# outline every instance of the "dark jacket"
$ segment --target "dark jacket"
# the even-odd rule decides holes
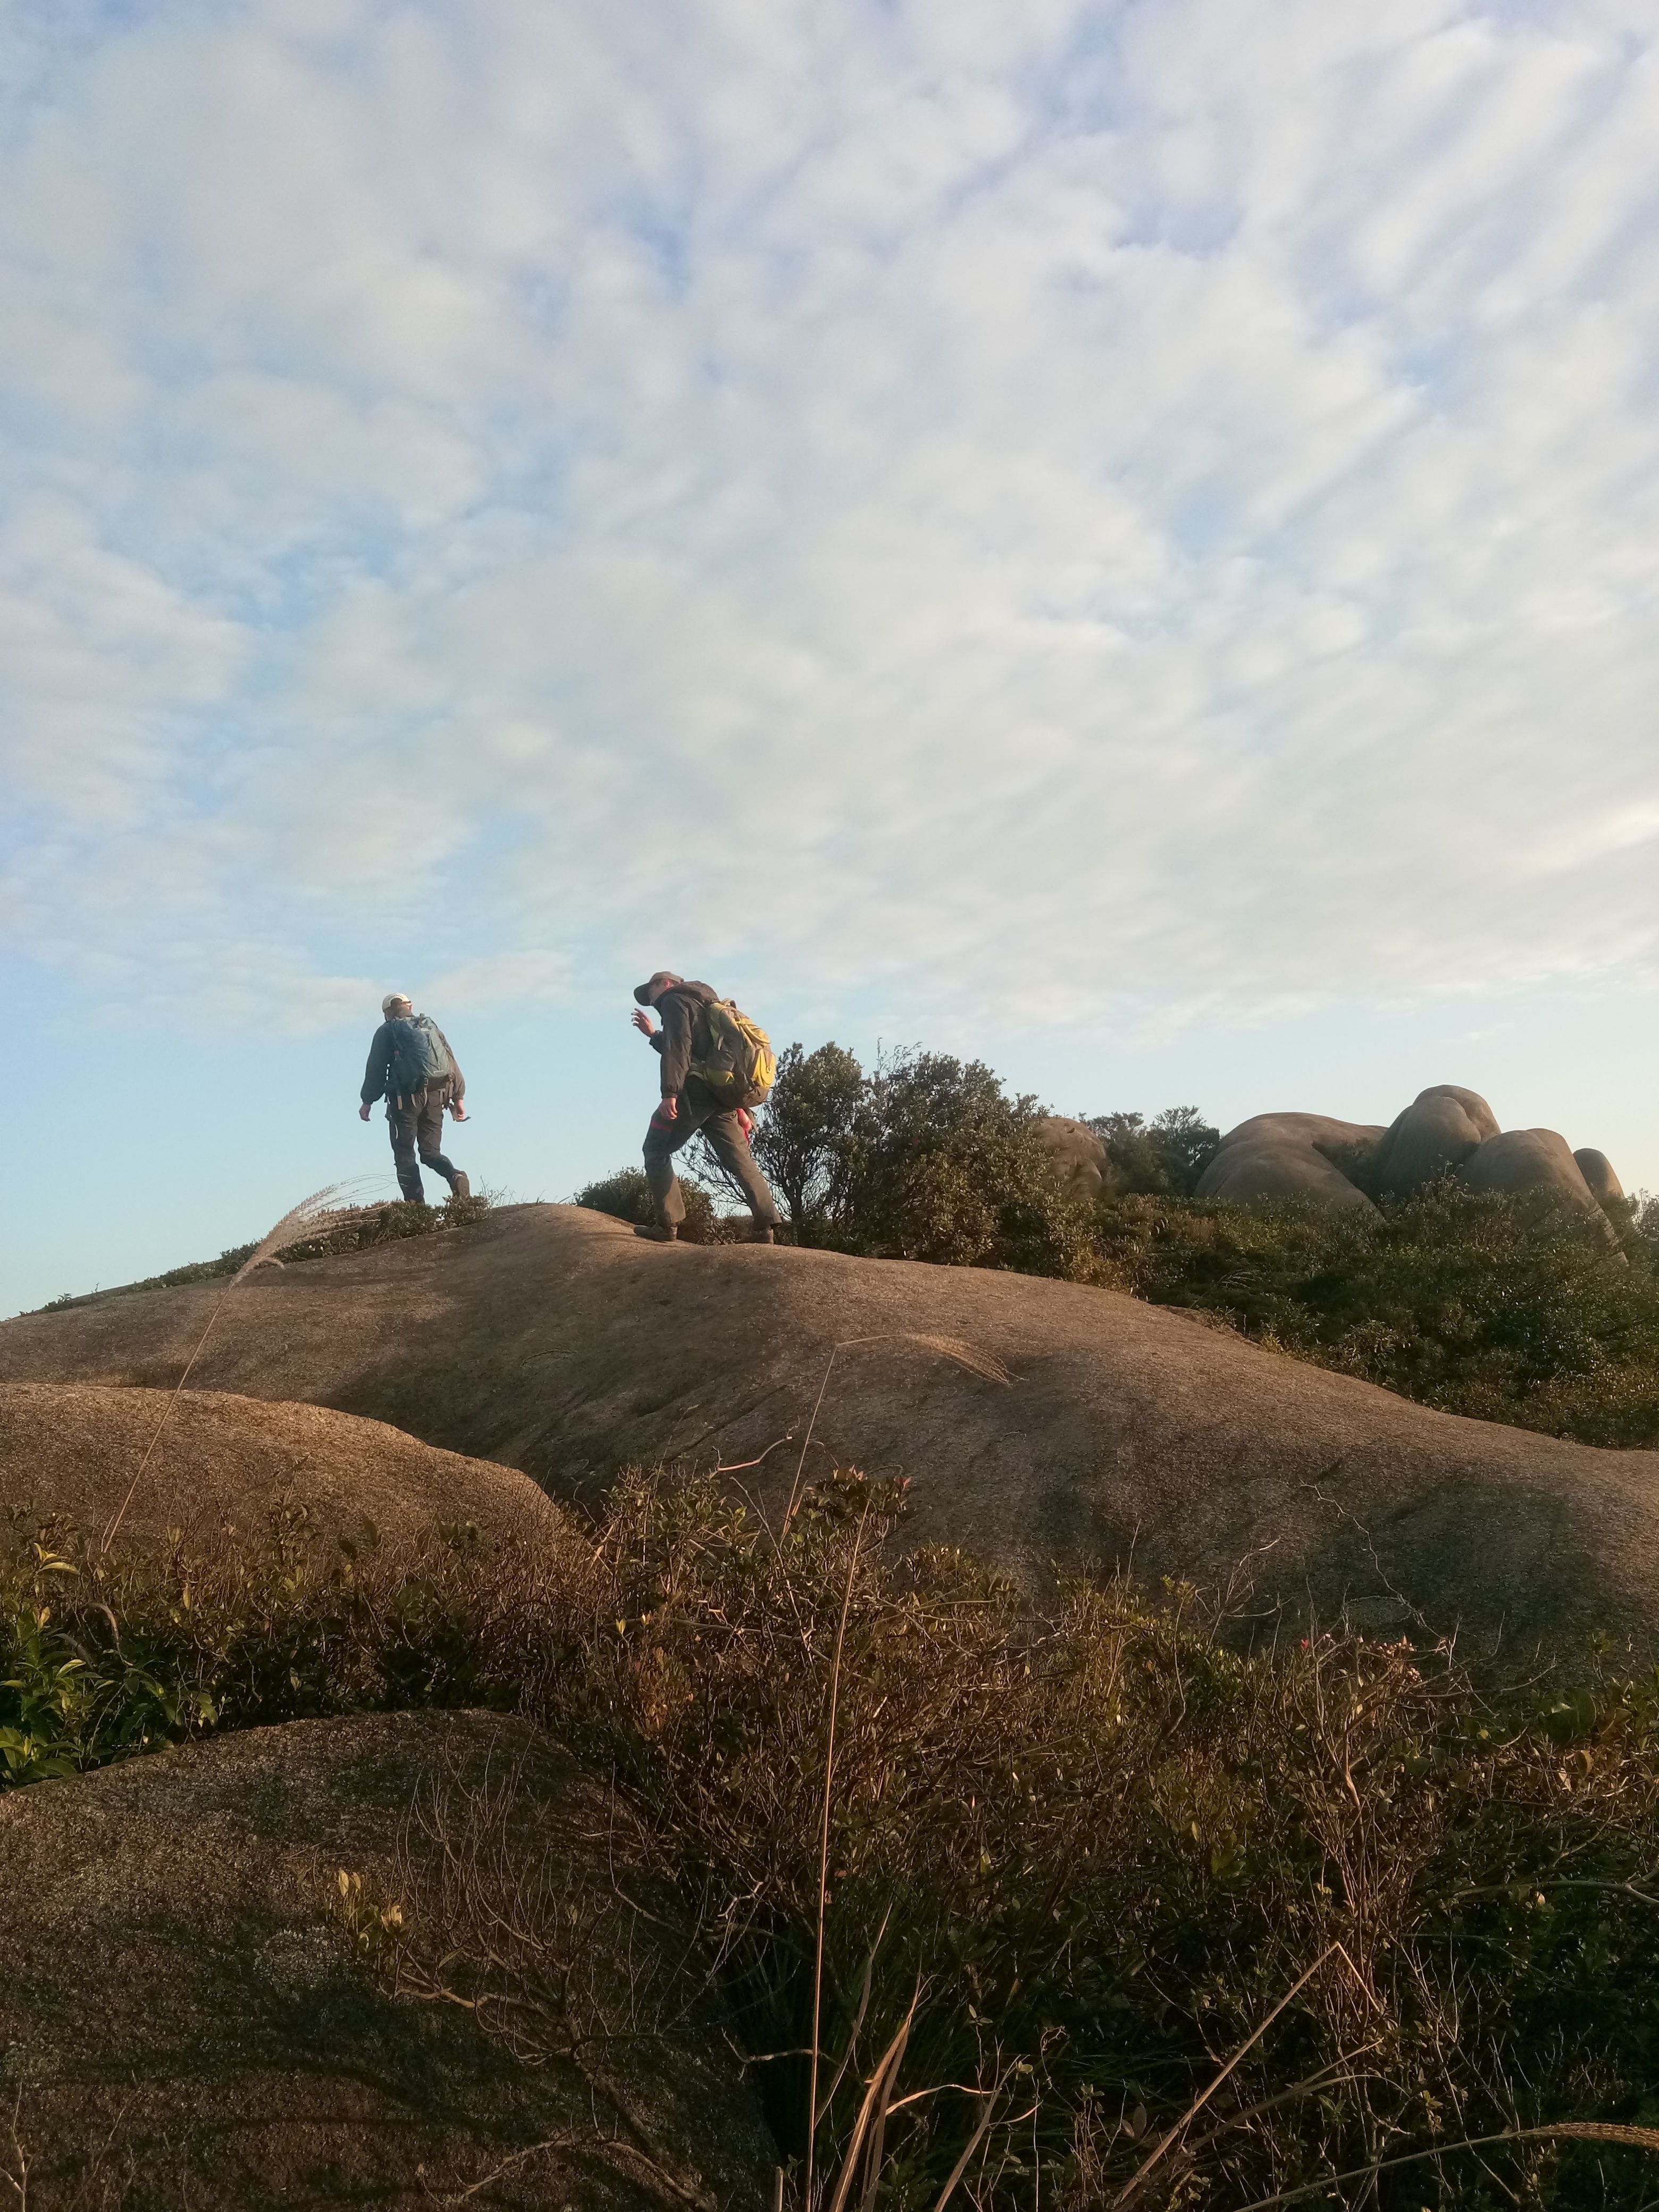
[[[684,1087],[692,1061],[708,1056],[712,1042],[706,1008],[718,1002],[719,994],[702,981],[683,981],[666,990],[656,1002],[664,1026],[650,1041],[661,1057],[661,1097],[678,1097]]]
[[[393,1054],[390,1023],[383,1021],[372,1039],[361,1097],[363,1103],[371,1104],[388,1094]],[[465,1083],[459,1061],[441,1029],[434,1023],[433,1027],[449,1054],[453,1070],[453,1078],[447,1079],[447,1097],[455,1100],[465,1098]]]

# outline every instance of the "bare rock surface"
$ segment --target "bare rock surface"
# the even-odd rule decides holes
[[[1624,1200],[1626,1194],[1621,1182],[1607,1155],[1597,1148],[1585,1147],[1576,1150],[1572,1156],[1592,1194],[1601,1206]]]
[[[100,1531],[120,1511],[120,1534],[127,1545],[152,1543],[176,1528],[202,1545],[264,1526],[277,1506],[300,1507],[321,1537],[360,1531],[366,1521],[392,1540],[417,1538],[444,1524],[471,1522],[496,1536],[528,1534],[547,1542],[571,1541],[564,1519],[537,1485],[507,1467],[437,1449],[394,1427],[322,1406],[188,1389],[175,1398],[162,1388],[112,1387],[76,1382],[0,1383],[0,1514],[58,1516],[88,1534]]]
[[[1459,1179],[1472,1190],[1524,1195],[1535,1193],[1606,1221],[1577,1160],[1560,1134],[1547,1128],[1506,1131],[1486,1140],[1459,1167]]]
[[[1261,1350],[1225,1330],[1110,1291],[1019,1276],[778,1248],[653,1245],[610,1218],[573,1207],[507,1208],[472,1230],[306,1264],[244,1285],[227,1304],[198,1373],[212,1388],[282,1400],[307,1398],[397,1425],[434,1444],[521,1468],[557,1495],[589,1494],[623,1464],[684,1455],[746,1466],[732,1477],[775,1514],[789,1488],[809,1414],[829,1371],[807,1468],[820,1473],[830,1461],[914,1478],[915,1536],[960,1544],[1039,1578],[1050,1565],[1133,1562],[1141,1573],[1222,1577],[1249,1554],[1261,1597],[1402,1628],[1413,1606],[1437,1630],[1461,1624],[1474,1643],[1568,1646],[1594,1626],[1647,1638],[1659,1621],[1659,1453],[1601,1450],[1431,1411],[1368,1384]],[[155,1385],[173,1379],[200,1332],[209,1293],[193,1287],[117,1297],[0,1325],[0,1377]]]
[[[1045,1115],[1035,1123],[1036,1131],[1059,1165],[1067,1195],[1086,1200],[1096,1200],[1110,1183],[1110,1162],[1102,1139],[1085,1123],[1067,1116]]]
[[[1288,1112],[1255,1115],[1229,1132],[1196,1185],[1196,1196],[1244,1204],[1290,1200],[1315,1204],[1329,1210],[1375,1214],[1376,1207],[1336,1162],[1373,1148],[1386,1134],[1381,1125],[1358,1125],[1315,1114]]]
[[[763,2207],[773,2153],[690,1957],[690,1933],[660,1893],[635,1894],[625,1814],[538,1731],[493,1715],[424,1713],[295,1723],[222,1738],[0,1796],[0,2073],[5,2089],[0,2165],[33,2212],[80,2207],[416,2208],[446,2203],[601,2212]],[[480,1917],[493,1910],[495,1966],[479,1959]],[[517,2044],[490,2030],[514,2021]],[[362,1884],[343,1899],[341,1870]]]
[[[1486,1102],[1477,1094],[1457,1086],[1442,1085],[1425,1089],[1387,1131],[1373,1167],[1383,1192],[1407,1196],[1449,1170],[1462,1165],[1484,1141],[1497,1135],[1499,1125]]]
[[[1544,1130],[1502,1132],[1492,1108],[1478,1093],[1455,1085],[1435,1085],[1425,1089],[1389,1127],[1350,1124],[1311,1113],[1277,1112],[1253,1116],[1227,1133],[1196,1187],[1196,1195],[1247,1205],[1295,1200],[1340,1212],[1376,1213],[1367,1189],[1379,1189],[1385,1197],[1408,1198],[1450,1170],[1469,1188],[1565,1201],[1595,1219],[1611,1248],[1618,1239],[1601,1201],[1623,1197],[1621,1186],[1605,1155],[1592,1149],[1572,1154],[1559,1134]]]

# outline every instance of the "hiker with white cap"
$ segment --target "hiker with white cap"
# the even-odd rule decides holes
[[[673,1154],[701,1132],[717,1161],[747,1199],[754,1218],[754,1241],[771,1243],[781,1219],[775,1200],[749,1147],[749,1109],[763,1102],[775,1077],[775,1059],[766,1035],[730,1001],[720,1000],[711,987],[661,969],[635,988],[633,1022],[660,1055],[660,1103],[648,1127],[643,1150],[645,1171],[658,1216],[658,1226],[637,1233],[671,1243],[676,1240],[686,1211],[673,1166]],[[662,1014],[663,1028],[655,1029],[646,1007],[654,1007]]]
[[[425,1203],[420,1170],[422,1166],[446,1178],[455,1197],[470,1196],[469,1177],[446,1157],[441,1148],[445,1105],[457,1121],[465,1121],[465,1078],[441,1030],[425,1014],[416,1015],[408,995],[392,992],[382,1001],[383,1019],[372,1041],[361,1096],[360,1119],[368,1121],[372,1105],[384,1097],[397,1178],[404,1200]]]

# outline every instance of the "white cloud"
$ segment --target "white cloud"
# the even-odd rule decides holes
[[[676,942],[816,979],[1070,1018],[1117,997],[1182,1013],[1518,987],[1561,976],[1656,980],[1659,453],[1651,224],[1659,192],[1659,55],[1646,11],[1615,0],[1491,13],[1441,0],[1364,11],[1308,0],[1137,5],[569,8],[258,0],[234,15],[175,0],[125,23],[71,13],[0,63],[0,460],[17,504],[0,538],[0,708],[12,828],[0,923],[84,979],[209,1012],[258,972],[307,1020],[392,958],[467,997],[553,992]]]

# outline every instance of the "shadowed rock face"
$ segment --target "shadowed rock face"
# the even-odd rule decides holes
[[[660,2212],[664,2205],[762,2209],[774,2153],[686,1956],[690,1938],[671,1899],[630,1886],[627,1815],[537,1730],[494,1716],[427,1713],[296,1723],[223,1738],[0,1796],[0,2045],[33,2205],[277,2208],[430,2208],[496,2176],[471,2202],[548,2212]],[[480,2024],[493,2014],[388,1994],[340,1913],[339,1870],[357,1874],[374,1915],[396,1899],[420,1968],[454,1950],[447,1977],[465,1995],[505,1994],[532,2049],[528,2063]],[[514,1873],[545,1880],[544,1905],[529,1913],[550,1948],[539,1967],[517,1972],[505,1921],[494,1930],[503,1967],[480,1968],[476,1911],[526,1903],[507,1887]],[[561,2027],[588,2038],[582,2069],[558,2051]]]
[[[1379,1147],[1373,1170],[1384,1193],[1407,1196],[1449,1169],[1458,1167],[1484,1142],[1498,1134],[1499,1126],[1486,1101],[1474,1093],[1452,1085],[1435,1085],[1423,1091],[1391,1127]]]
[[[1587,1147],[1576,1150],[1572,1156],[1589,1190],[1599,1204],[1604,1206],[1624,1200],[1626,1194],[1621,1183],[1606,1154],[1598,1149]]]
[[[1089,1201],[1097,1198],[1110,1182],[1110,1166],[1105,1147],[1099,1137],[1084,1123],[1063,1115],[1042,1116],[1034,1126],[1038,1135],[1060,1166],[1067,1195]]]
[[[278,1399],[307,1398],[397,1424],[441,1446],[520,1467],[558,1495],[588,1495],[622,1465],[684,1454],[729,1464],[766,1457],[735,1476],[766,1508],[781,1510],[815,1399],[830,1372],[807,1469],[839,1462],[914,1478],[915,1537],[958,1542],[1036,1579],[1053,1564],[1133,1562],[1140,1572],[1218,1578],[1249,1553],[1263,1597],[1332,1613],[1351,1600],[1374,1626],[1406,1622],[1401,1592],[1438,1629],[1462,1621],[1474,1638],[1568,1646],[1595,1626],[1645,1636],[1659,1618],[1659,1454],[1599,1450],[1431,1412],[1367,1384],[1259,1350],[1224,1329],[1106,1291],[1006,1274],[775,1248],[657,1246],[635,1240],[625,1225],[574,1207],[508,1208],[472,1230],[307,1264],[243,1286],[226,1305],[198,1374],[205,1386]],[[196,1288],[124,1296],[0,1325],[0,1377],[169,1382],[199,1334],[209,1292]],[[967,1346],[977,1371],[939,1346]]]
[[[277,1505],[301,1509],[322,1539],[360,1532],[366,1520],[392,1541],[416,1539],[446,1523],[471,1522],[496,1538],[531,1535],[550,1544],[575,1541],[562,1516],[538,1486],[508,1468],[434,1449],[392,1427],[307,1403],[272,1404],[256,1398],[149,1389],[27,1382],[0,1384],[0,1513],[58,1515],[87,1534],[97,1534],[118,1515],[124,1547],[146,1546],[179,1529],[197,1550],[216,1550],[232,1534],[264,1528]]]
[[[1535,1194],[1592,1216],[1605,1228],[1611,1243],[1614,1236],[1564,1138],[1552,1130],[1532,1129],[1504,1132],[1482,1144],[1459,1169],[1460,1178],[1472,1190],[1522,1194]]]

